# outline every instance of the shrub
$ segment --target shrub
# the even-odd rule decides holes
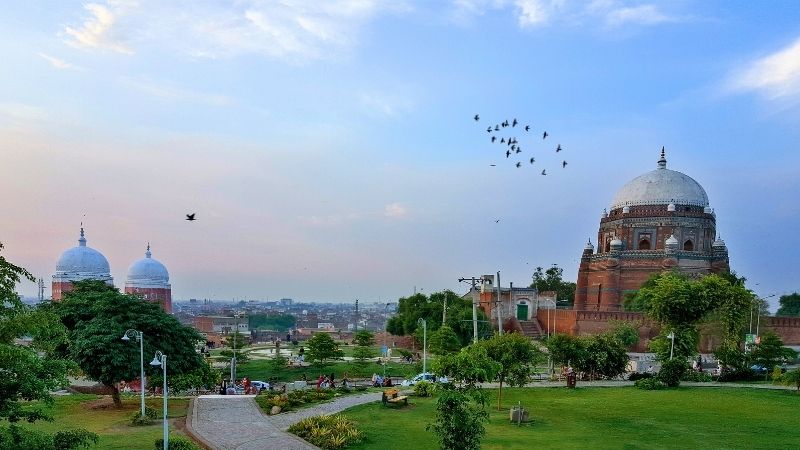
[[[783,374],[782,370],[781,370],[780,366],[775,366],[770,377],[773,382],[773,384],[779,384],[782,382]]]
[[[664,388],[665,386],[663,383],[654,377],[649,377],[647,378],[643,378],[636,381],[635,380],[634,387],[645,390],[659,390]]]
[[[289,427],[288,431],[325,450],[336,450],[343,449],[360,442],[363,438],[362,433],[356,428],[354,423],[342,416],[336,415],[321,415],[307,418]]]
[[[669,387],[675,387],[679,386],[682,377],[688,368],[687,362],[681,358],[677,358],[675,359],[667,360],[662,363],[661,368],[656,377],[660,381]]]
[[[352,390],[350,387],[341,385],[336,388],[336,391],[341,394],[347,394],[351,392]]]
[[[723,382],[740,381],[748,381],[761,380],[764,378],[759,376],[749,368],[737,368],[739,369],[728,370],[724,370],[719,377],[719,381]]]
[[[681,378],[681,381],[698,382],[709,382],[713,380],[713,378],[710,374],[693,370],[687,370]]]
[[[629,381],[635,381],[643,379],[652,378],[654,374],[648,373],[640,373],[637,372],[630,374],[628,378]]]
[[[421,397],[431,397],[435,389],[435,385],[432,383],[424,381],[420,381],[414,385],[414,395]]]
[[[143,418],[141,415],[141,410],[139,409],[134,413],[130,417],[130,421],[131,425],[136,426],[142,426],[151,424],[155,420],[159,418],[159,413],[156,409],[146,406],[145,407],[145,415]]]
[[[195,443],[188,439],[184,437],[179,436],[169,437],[168,450],[201,450]],[[160,438],[155,441],[155,450],[163,450],[163,438]]]
[[[99,440],[99,436],[96,434],[83,429],[73,429],[71,430],[64,430],[56,432],[53,436],[53,443],[56,450],[70,450],[85,447],[90,448],[93,444],[97,444]]]

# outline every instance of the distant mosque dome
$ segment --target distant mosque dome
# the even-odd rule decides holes
[[[150,250],[150,246],[148,243],[144,258],[136,261],[130,265],[127,273],[126,288],[170,288],[169,279],[169,274],[165,266],[160,262],[152,258]]]
[[[627,183],[616,193],[611,206],[612,210],[626,206],[653,205],[667,205],[667,204],[705,207],[709,205],[708,197],[703,187],[691,177],[680,172],[666,169],[666,160],[663,148],[658,164],[658,168],[635,178]]]
[[[665,247],[669,249],[673,249],[674,250],[678,248],[679,243],[675,236],[671,234],[666,240],[665,243]]]
[[[69,282],[85,280],[96,280],[105,281],[111,283],[113,280],[110,274],[110,267],[106,258],[98,251],[86,245],[86,240],[83,227],[80,228],[80,237],[78,241],[78,246],[69,249],[62,253],[56,265],[56,273],[53,277],[54,281],[59,282]]]

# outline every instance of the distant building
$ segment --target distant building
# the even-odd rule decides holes
[[[284,307],[288,307],[292,306],[293,302],[294,301],[290,298],[281,298],[279,302],[280,306]]]
[[[145,257],[131,264],[128,270],[124,293],[140,295],[145,300],[159,303],[166,312],[171,313],[172,309],[171,288],[168,271],[162,263],[152,258],[149,244],[148,243]]]
[[[52,299],[59,302],[66,292],[73,290],[73,281],[96,280],[103,281],[113,286],[113,279],[110,273],[110,267],[108,261],[102,253],[88,246],[83,227],[81,227],[78,245],[63,252],[56,265],[56,272],[52,278]]]

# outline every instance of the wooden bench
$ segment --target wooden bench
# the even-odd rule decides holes
[[[388,389],[383,391],[382,396],[382,401],[385,407],[389,403],[398,404],[402,402],[406,405],[408,404],[407,400],[407,396],[403,396],[399,395],[399,389],[394,388]]]

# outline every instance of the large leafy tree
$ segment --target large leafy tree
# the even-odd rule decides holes
[[[310,339],[305,342],[306,350],[305,354],[307,359],[311,362],[317,364],[323,364],[330,360],[343,358],[344,352],[340,349],[338,344],[334,340],[328,333],[321,332],[319,333],[315,333]]]
[[[448,290],[434,293],[429,297],[421,293],[399,299],[397,313],[387,322],[387,331],[396,335],[416,335],[421,344],[422,335],[418,321],[422,318],[426,320],[429,337],[441,327],[445,302],[447,306],[446,320],[445,325],[449,326],[457,335],[461,347],[473,341],[472,308],[472,300],[468,298],[463,298]],[[479,333],[484,332],[488,328],[486,314],[479,308],[476,315],[479,322]]]
[[[531,288],[536,288],[539,292],[548,291],[555,291],[557,295],[557,301],[566,305],[571,305],[574,301],[576,287],[576,283],[563,280],[563,269],[555,264],[546,270],[541,267],[536,268],[532,276]]]
[[[69,362],[56,358],[48,351],[53,348],[39,336],[63,336],[63,330],[57,320],[47,313],[35,310],[23,304],[15,290],[18,283],[25,279],[33,281],[34,277],[26,270],[8,261],[0,254],[0,418],[11,423],[8,427],[0,427],[0,447],[20,449],[70,449],[97,441],[97,435],[81,430],[62,430],[52,436],[47,434],[18,427],[16,423],[21,421],[34,422],[38,420],[53,421],[52,417],[36,405],[52,403],[51,391],[67,384],[66,374],[72,366]],[[28,335],[34,337],[33,346],[15,345],[15,339]],[[0,251],[4,246],[0,242]]]
[[[585,358],[579,360],[575,365],[578,370],[590,374],[591,378],[613,378],[621,374],[625,371],[629,359],[626,347],[617,336],[612,333],[605,333],[581,338],[584,349]]]
[[[202,337],[192,328],[183,325],[171,315],[163,311],[157,303],[148,302],[135,295],[122,294],[115,288],[98,281],[82,281],[74,283],[74,290],[67,293],[61,302],[53,302],[47,307],[60,317],[63,324],[69,332],[68,339],[61,349],[64,354],[76,362],[86,376],[111,388],[115,405],[122,407],[117,385],[120,381],[137,379],[140,373],[139,360],[139,346],[120,339],[127,329],[134,329],[144,333],[145,362],[158,350],[167,355],[168,383],[175,389],[174,383],[180,381],[179,375],[194,373],[207,373],[206,363],[196,349],[197,344],[203,341]],[[155,375],[160,374],[161,370],[147,364],[145,369]]]
[[[501,335],[495,335],[491,339],[479,342],[477,345],[485,347],[487,356],[498,364],[497,378],[499,382],[498,399],[498,410],[501,410],[503,382],[506,382],[513,386],[522,386],[530,380],[530,376],[536,365],[544,360],[544,356],[541,350],[533,344],[530,338],[518,333],[508,333]]]
[[[462,346],[460,341],[454,330],[446,325],[440,327],[430,338],[429,344],[433,352],[440,355],[455,352],[457,352]]]
[[[762,334],[760,343],[756,346],[750,354],[750,358],[753,363],[760,365],[770,371],[774,366],[791,361],[797,356],[797,352],[790,348],[786,347],[778,335],[772,331],[767,331]]]
[[[586,358],[586,350],[580,337],[564,334],[557,333],[548,338],[545,344],[551,359],[554,365],[560,365],[565,366],[569,365],[580,366],[582,361]]]
[[[250,342],[246,335],[238,332],[238,330],[225,336],[225,342],[226,348],[220,352],[220,355],[229,358],[236,357],[237,363],[243,363],[249,360],[248,353],[241,351],[246,347],[250,346]]]
[[[779,299],[779,307],[776,313],[777,316],[783,316],[800,317],[800,294],[796,293],[793,293],[789,295],[782,295]]]
[[[365,360],[375,356],[375,352],[373,348],[375,344],[374,334],[367,330],[360,330],[355,335],[354,339],[356,346],[353,352],[354,358],[363,363]]]

